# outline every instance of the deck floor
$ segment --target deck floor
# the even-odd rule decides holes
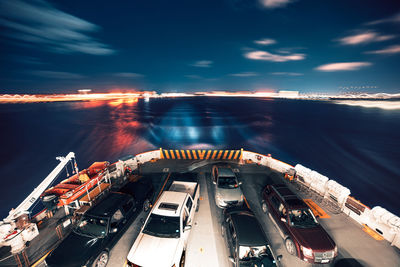
[[[142,166],[141,171],[145,178],[151,178],[160,190],[167,172],[190,170],[198,172],[201,189],[200,196],[201,197],[199,210],[195,216],[193,228],[189,238],[185,266],[191,267],[216,266],[232,266],[227,257],[228,253],[226,245],[221,233],[221,222],[222,214],[220,209],[216,207],[214,200],[214,190],[210,177],[210,166],[203,162],[198,162],[194,164],[169,161],[164,160],[151,165]],[[344,214],[335,212],[327,206],[316,196],[303,191],[297,191],[300,197],[313,199],[330,217],[319,221],[333,238],[338,246],[339,255],[331,266],[400,266],[400,250],[392,246],[385,240],[377,241],[362,230],[362,226]],[[287,253],[282,240],[270,218],[262,212],[260,205],[262,188],[269,183],[282,183],[282,176],[264,167],[256,165],[236,166],[239,170],[238,177],[243,182],[242,189],[251,208],[260,222],[267,236],[271,240],[271,245],[277,255],[284,255],[280,264],[284,266],[313,266]],[[142,212],[129,228],[116,245],[111,252],[108,266],[126,266],[126,257],[140,230],[140,219],[146,217],[147,213]],[[325,264],[322,266],[330,266]]]

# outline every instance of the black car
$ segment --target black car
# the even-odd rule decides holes
[[[224,210],[224,218],[222,226],[222,233],[225,237],[229,248],[229,260],[233,263],[235,267],[242,266],[253,266],[258,267],[277,266],[277,262],[281,259],[282,256],[275,257],[268,240],[258,221],[251,210],[246,207],[232,207]]]
[[[120,192],[112,192],[85,213],[77,224],[74,229],[45,260],[47,266],[91,266],[102,267],[106,266],[109,258],[109,252],[129,226],[131,221],[140,213],[137,210],[142,208],[144,202],[151,198],[154,188],[140,187],[142,192],[142,196],[136,200],[131,195]],[[133,185],[128,185],[122,189],[128,190]]]

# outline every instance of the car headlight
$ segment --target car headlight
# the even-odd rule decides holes
[[[311,249],[301,246],[301,248],[303,252],[304,256],[311,257],[313,256],[313,252],[312,249]]]

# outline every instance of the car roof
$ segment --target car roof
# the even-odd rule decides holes
[[[289,208],[308,208],[308,207],[304,202],[303,200],[302,200],[285,185],[283,184],[276,184],[278,185],[274,185],[270,186],[273,187],[281,198],[283,199]]]
[[[218,176],[235,176],[234,172],[233,171],[230,167],[218,167]]]
[[[99,202],[86,213],[87,215],[98,216],[102,217],[103,216],[109,216],[113,214],[119,208],[121,204],[131,198],[129,195],[121,193],[115,192],[111,192],[103,199]]]
[[[236,211],[230,214],[233,223],[235,228],[239,246],[240,245],[249,246],[256,246],[267,245],[268,242],[262,229],[254,214],[249,211],[244,210],[242,211]]]
[[[160,215],[169,216],[179,216],[183,205],[185,200],[187,196],[187,193],[170,191],[164,191],[157,202],[152,213]]]

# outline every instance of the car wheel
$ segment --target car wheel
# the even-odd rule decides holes
[[[146,212],[150,209],[151,204],[149,199],[146,199],[143,203],[143,211]]]
[[[186,250],[184,250],[181,257],[179,265],[180,267],[184,267],[185,265],[185,253],[186,255],[185,251]]]
[[[200,200],[198,197],[197,201],[196,212],[198,212],[199,208]]]
[[[261,206],[262,210],[266,215],[268,211],[267,207],[267,203],[266,205],[265,201],[262,201]]]
[[[288,237],[285,241],[285,245],[287,250],[289,254],[294,255],[298,254],[297,253],[296,247],[293,241],[289,238]]]
[[[107,264],[109,259],[109,255],[107,251],[103,251],[103,253],[102,251],[98,257],[97,257],[92,266],[95,267],[105,267]]]

